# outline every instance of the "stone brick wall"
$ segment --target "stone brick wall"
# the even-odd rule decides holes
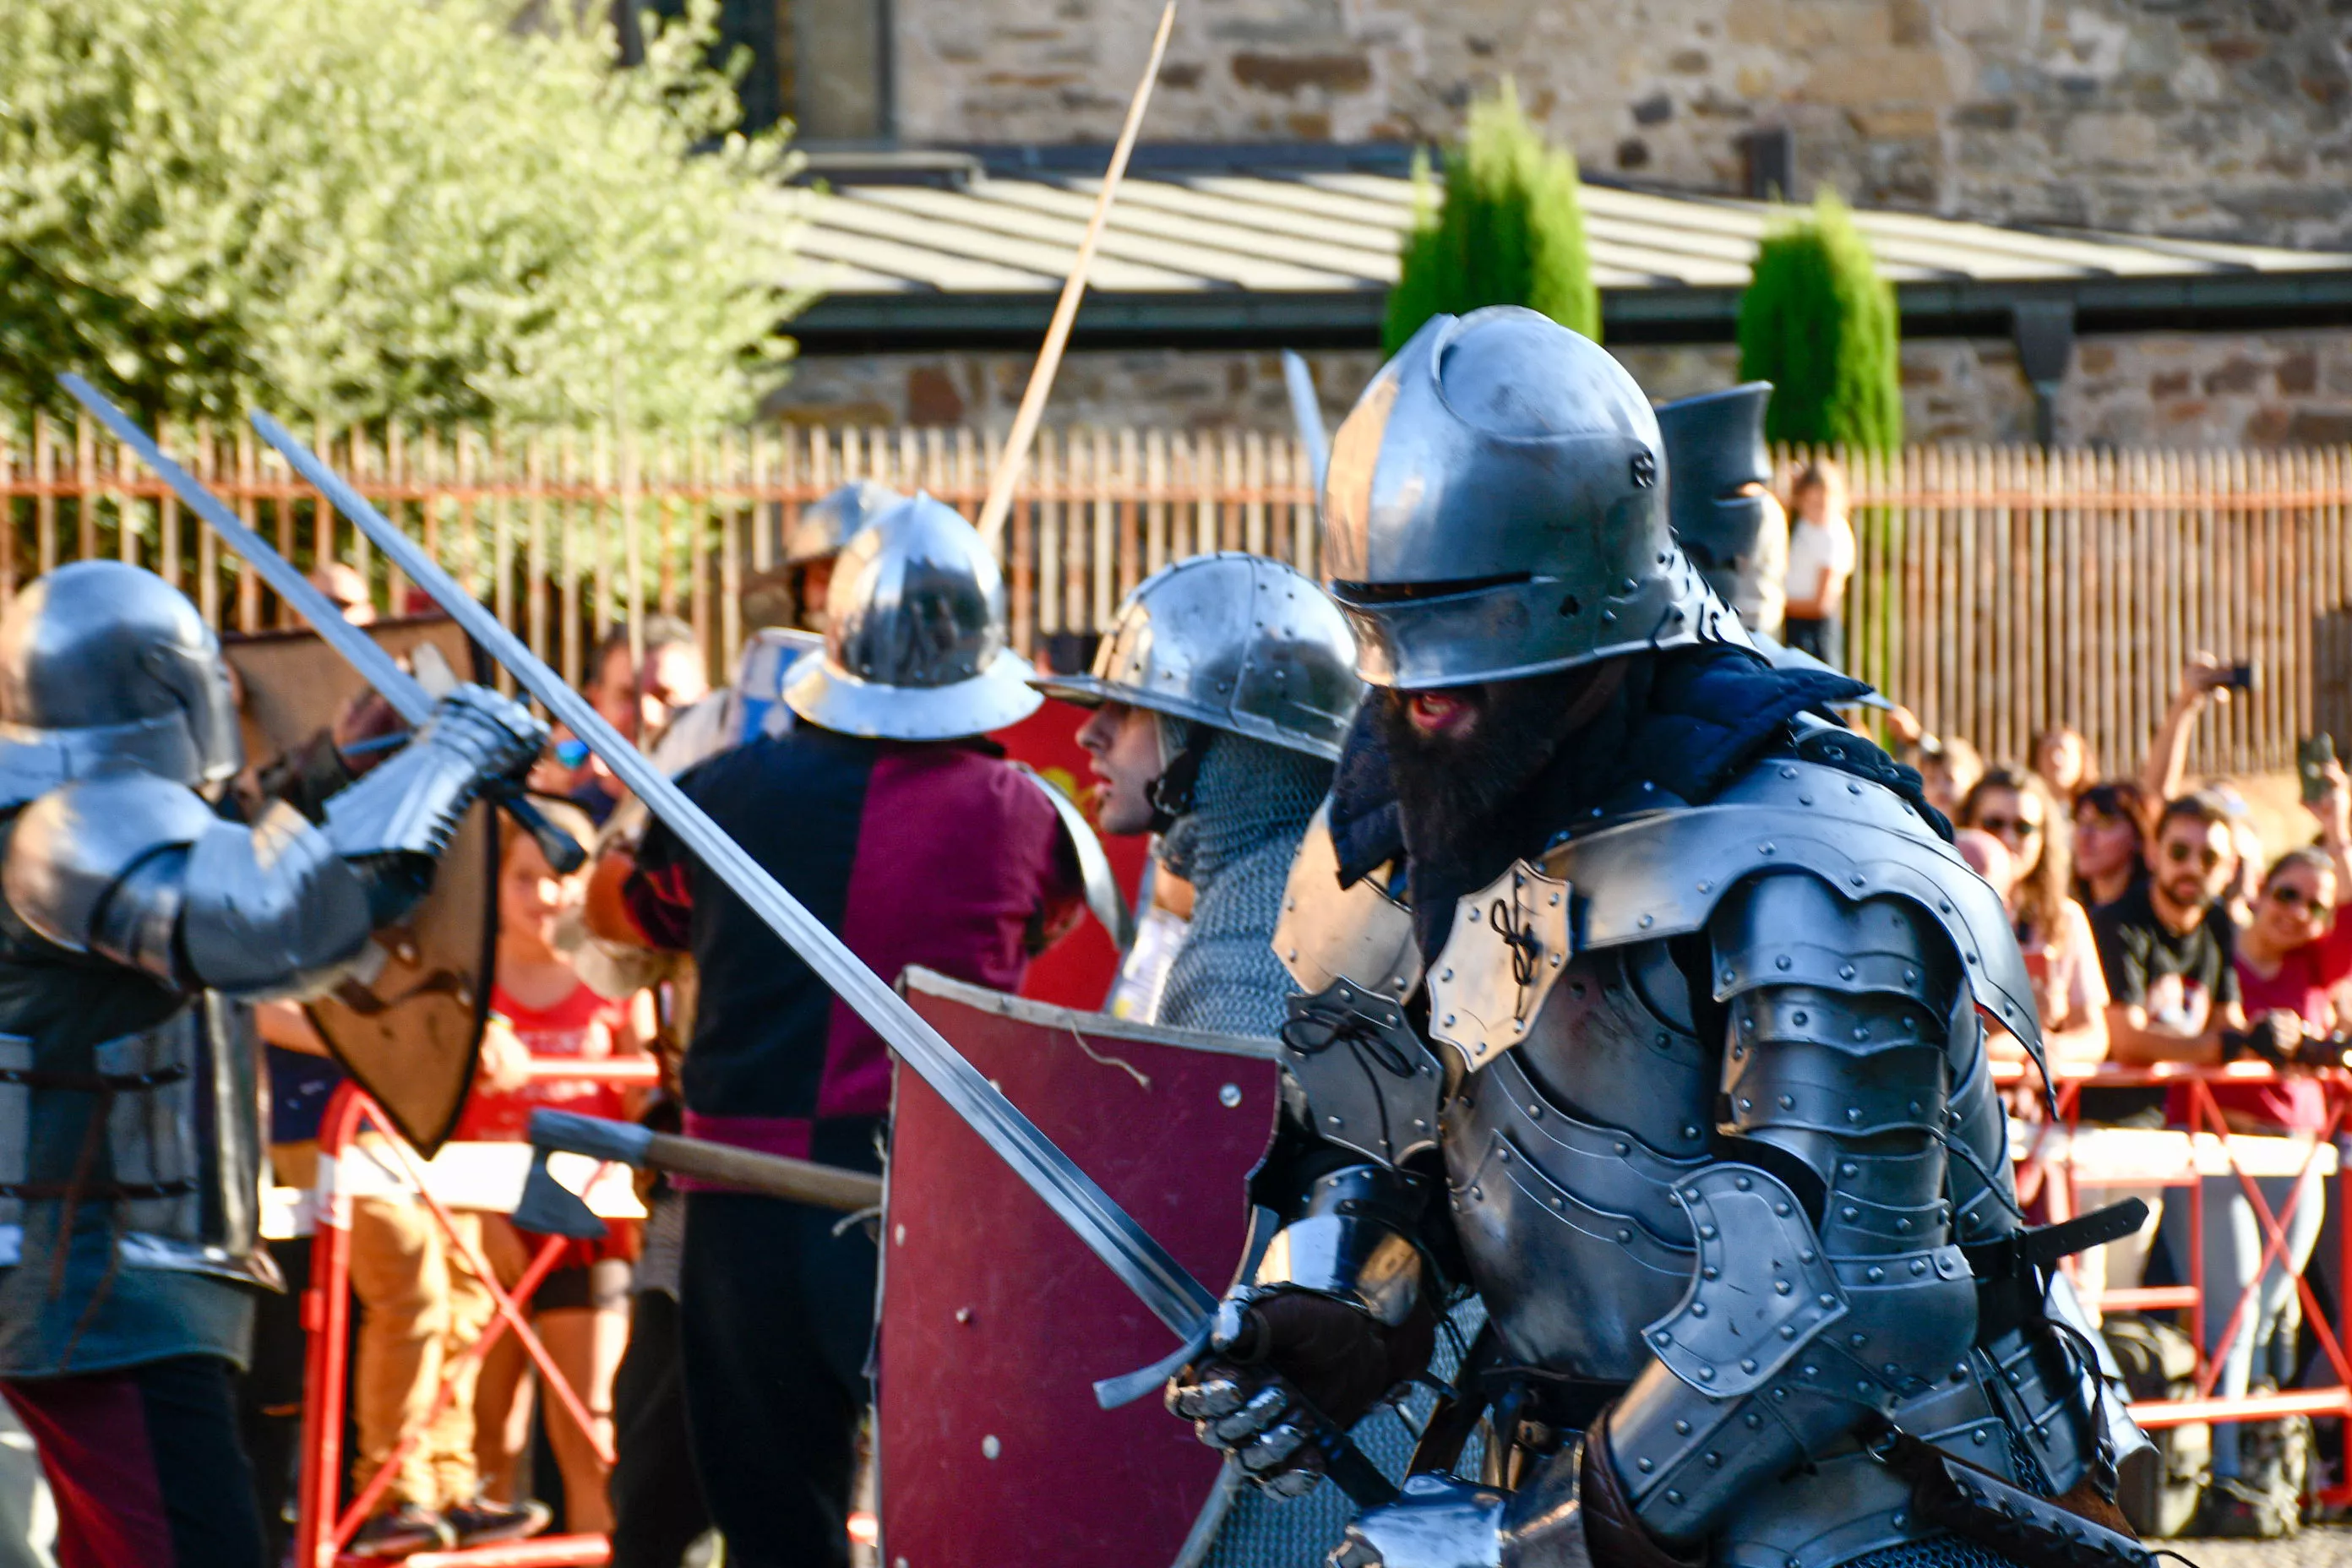
[[[1530,110],[1594,172],[1720,190],[1737,186],[1739,134],[1759,126],[1790,126],[1797,134],[1801,196],[1825,181],[1856,202],[1982,217],[2352,247],[2352,0],[1192,0],[1181,14],[1149,125],[1153,140],[1213,142],[1441,140],[1454,133],[1470,94],[1510,72]],[[1145,54],[1160,0],[894,0],[898,132],[915,142],[1108,142]]]
[[[2248,334],[2102,336],[2081,339],[2056,410],[2061,443],[2189,447],[2352,443],[2352,329]],[[1047,419],[1055,424],[1289,430],[1291,419],[1277,353],[1154,350],[1071,353],[1057,380]],[[942,353],[804,359],[771,408],[782,417],[810,422],[1009,426],[1033,360],[1028,353]],[[1907,436],[1915,441],[2031,441],[2034,403],[2007,340],[1925,340],[1906,342],[1902,361]],[[1616,351],[1650,395],[1662,400],[1730,384],[1737,373],[1737,351],[1727,346],[1642,346]],[[1309,353],[1328,422],[1336,423],[1380,363],[1372,350]]]

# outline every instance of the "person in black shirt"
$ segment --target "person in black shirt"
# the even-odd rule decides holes
[[[2276,1021],[2267,1015],[2249,1035],[2231,963],[2235,932],[2221,900],[2238,868],[2228,813],[2219,799],[2201,792],[2168,802],[2157,824],[2148,879],[2095,912],[2092,921],[2109,991],[2110,1060],[2134,1065],[2170,1061],[2213,1064],[2250,1049],[2267,1056],[2290,1051],[2294,1041],[2268,1041]],[[2162,1089],[2095,1091],[2103,1094],[2149,1097],[2160,1107]],[[2097,1115],[2086,1092],[2084,1114]]]

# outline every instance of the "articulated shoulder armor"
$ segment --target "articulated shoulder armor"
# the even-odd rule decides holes
[[[1302,994],[1289,999],[1290,1019],[1282,1031],[1283,1064],[1301,1094],[1318,1135],[1393,1167],[1437,1143],[1444,1077],[1440,1062],[1405,1019],[1404,1003],[1422,979],[1422,963],[1410,909],[1389,892],[1386,869],[1341,888],[1326,801],[1311,817],[1290,869],[1272,945]]]
[[[19,917],[43,938],[72,952],[96,951],[134,966],[167,976],[177,915],[178,874],[194,842],[220,822],[213,809],[187,786],[147,773],[122,772],[65,785],[42,795],[21,812],[0,869],[0,888]],[[136,879],[149,896],[117,897],[127,880]]]
[[[329,840],[290,807],[278,803],[250,829],[217,823],[193,847],[186,864],[183,941],[189,966],[207,987],[233,994],[309,990],[361,953],[373,925],[366,887]]]

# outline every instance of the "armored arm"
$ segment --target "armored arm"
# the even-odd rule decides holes
[[[1645,1331],[1653,1358],[1606,1417],[1601,1454],[1615,1492],[1646,1537],[1674,1548],[1702,1541],[1734,1513],[1743,1497],[1950,1373],[1974,1342],[1977,1297],[1945,1197],[1948,1043],[1957,1029],[1974,1029],[1963,954],[1920,905],[1887,896],[1851,902],[1813,873],[1788,870],[1750,881],[1720,903],[1706,929],[1714,992],[1725,1013],[1723,1159],[1684,1182],[1677,1193],[1696,1233],[1700,1270],[1680,1307]]]
[[[148,773],[125,771],[73,782],[37,799],[19,816],[0,866],[0,888],[17,914],[42,937],[71,951],[95,952],[182,987],[254,996],[315,987],[361,954],[372,930],[401,918],[429,886],[434,860],[486,783],[527,767],[543,731],[524,710],[492,692],[468,687],[450,692],[404,752],[330,800],[324,830],[282,802],[271,804],[250,826],[224,820],[188,788]]]

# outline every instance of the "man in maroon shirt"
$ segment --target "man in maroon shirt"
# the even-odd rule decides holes
[[[784,736],[759,739],[688,771],[678,785],[877,973],[890,979],[913,963],[998,989],[1015,989],[1032,956],[1072,924],[1081,907],[1076,862],[1052,805],[984,736],[1037,708],[1023,661],[1004,647],[1004,593],[994,562],[961,515],[920,495],[885,514],[845,547],[830,588],[826,647],[793,667],[783,695],[801,722]],[[684,1381],[696,1469],[733,1564],[845,1566],[856,1426],[867,1397],[863,1369],[872,1326],[877,1250],[864,1230],[815,1209],[741,1193],[690,1191],[680,1295]],[[652,828],[633,860],[608,856],[591,895],[590,924],[601,936],[694,953],[701,981],[697,1022],[681,1072],[688,1134],[871,1171],[890,1090],[889,1056],[880,1038],[666,829]]]

